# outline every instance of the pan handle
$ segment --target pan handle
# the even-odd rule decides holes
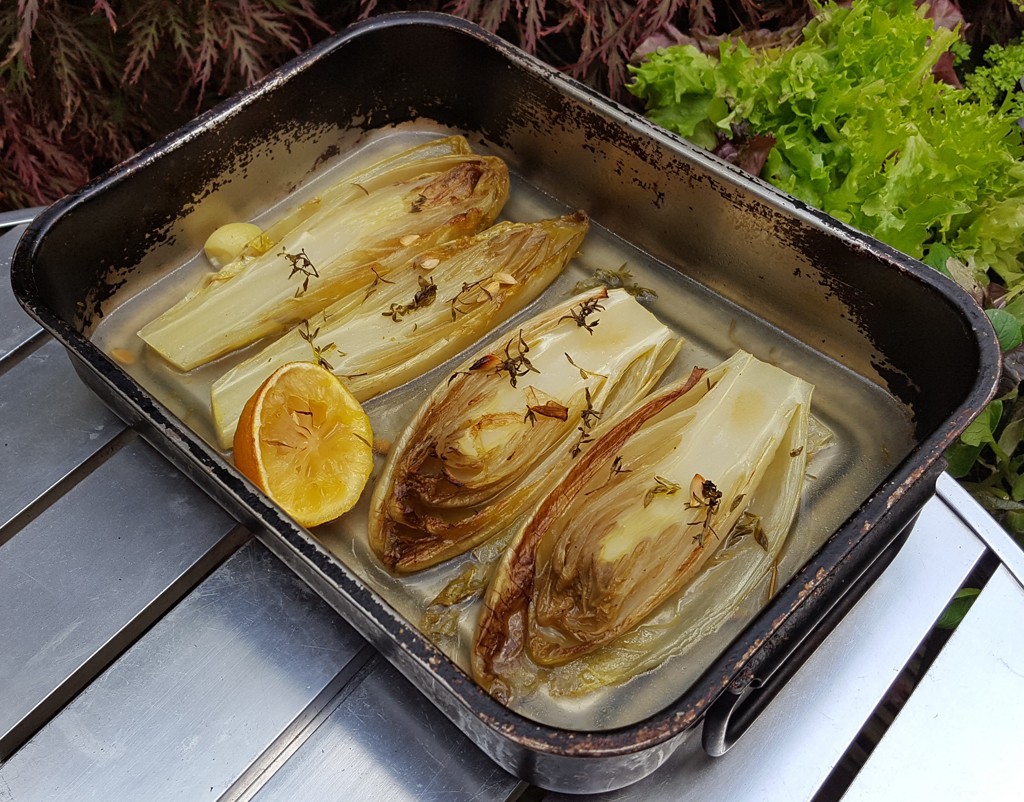
[[[849,611],[892,560],[908,534],[916,517],[916,513],[898,536],[865,570],[852,586],[826,611],[801,634],[795,644],[788,648],[784,645],[775,649],[770,639],[762,648],[770,649],[772,656],[762,661],[755,671],[745,672],[735,679],[706,711],[702,731],[702,746],[711,757],[720,757],[730,749],[827,636]],[[793,639],[793,633],[788,633],[788,638]]]
[[[891,562],[903,540],[898,537],[865,571],[855,584],[808,629],[791,648],[775,648],[768,659],[764,660],[755,672],[745,672],[735,679],[707,710],[702,728],[702,746],[711,757],[723,756],[751,725],[782,688],[796,673],[810,655],[850,610],[863,593]],[[772,644],[769,639],[763,648],[771,648]],[[910,531],[912,520],[905,528],[906,534]]]
[[[924,502],[934,493],[935,481],[945,467],[944,461],[940,461],[910,489],[900,505],[893,505],[875,526],[891,526],[896,535],[860,574],[851,578],[846,591],[828,608],[796,627],[768,639],[742,672],[730,684],[708,708],[703,719],[702,746],[711,757],[723,756],[736,742],[770,703],[779,691],[848,612],[890,563],[908,536]],[[857,564],[856,559],[846,564]]]

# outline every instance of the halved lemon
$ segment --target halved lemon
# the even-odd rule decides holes
[[[314,526],[338,518],[356,504],[373,468],[372,435],[370,421],[359,403],[338,378],[322,366],[309,362],[291,362],[279,368],[269,376],[244,406],[234,438],[234,460],[238,469],[303,526]]]

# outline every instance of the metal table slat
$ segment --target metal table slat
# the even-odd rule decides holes
[[[254,802],[284,802],[341,798],[370,799],[377,795],[392,801],[442,802],[509,800],[522,784],[491,761],[384,659],[377,657],[355,687],[347,687],[332,711],[255,793]]]
[[[14,297],[10,284],[10,261],[15,247],[25,229],[25,225],[18,225],[0,237],[0,359],[2,359],[42,332],[41,327],[24,312]],[[21,217],[10,217],[12,223],[25,219]],[[4,221],[0,214],[0,226]]]
[[[125,426],[77,377],[63,348],[51,340],[0,375],[0,487],[4,488],[0,501],[0,527],[5,526],[124,430]]]
[[[937,494],[975,533],[995,555],[1003,566],[1012,574],[1018,583],[1024,586],[1024,550],[996,521],[967,490],[948,474],[941,474],[936,485]]]
[[[0,629],[5,635],[5,647],[0,652],[0,759],[8,755],[98,673],[142,631],[248,537],[248,533],[143,441],[134,439],[0,547]]]
[[[11,227],[24,225],[30,222],[43,211],[48,207],[43,206],[38,206],[10,211],[0,212],[0,230],[4,230]]]
[[[1024,718],[1024,638],[1020,638],[1020,623],[1024,618],[1024,589],[1004,566],[1000,566],[865,764],[843,798],[845,802],[882,799],[977,800],[1021,799],[1023,779],[1021,722]]]
[[[216,799],[244,777],[249,768],[295,726],[306,726],[325,690],[357,669],[370,651],[361,638],[262,545],[252,539],[164,617],[0,768],[0,800],[17,802],[71,800],[174,799],[187,800]]]
[[[721,799],[789,802],[813,797],[951,598],[985,551],[984,545],[939,497],[926,503],[905,545],[884,572],[724,757],[712,758],[701,750],[699,732],[693,732],[668,761],[651,776],[622,790],[595,797],[606,802],[676,802]],[[550,794],[545,801],[580,799],[572,796]]]

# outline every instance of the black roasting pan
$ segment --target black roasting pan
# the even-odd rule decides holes
[[[986,317],[968,296],[943,276],[685,143],[469,23],[442,15],[414,13],[375,18],[341,33],[49,209],[35,219],[16,250],[11,270],[14,292],[26,309],[67,348],[82,379],[168,458],[243,522],[373,643],[428,697],[498,763],[522,779],[549,789],[591,793],[628,785],[654,770],[698,724],[708,752],[722,754],[814,645],[893,555],[943,468],[943,452],[989,401],[998,378],[998,347]],[[799,556],[774,598],[728,630],[709,653],[687,663],[693,679],[656,704],[638,691],[604,724],[592,712],[554,722],[505,708],[482,691],[453,659],[432,644],[337,546],[338,533],[303,530],[235,471],[228,457],[206,442],[176,407],[103,349],[96,335],[116,320],[119,307],[173,285],[175,267],[191,260],[214,223],[258,218],[274,203],[293,196],[347,151],[380,135],[422,136],[423,132],[463,132],[475,147],[505,157],[514,176],[513,191],[552,211],[585,208],[595,224],[582,251],[583,272],[607,254],[628,254],[637,276],[658,289],[651,309],[679,328],[701,353],[723,355],[738,346],[815,379],[815,413],[839,434],[840,447],[815,482],[802,526],[821,528],[814,552]],[[373,401],[371,417],[409,397],[400,390]]]

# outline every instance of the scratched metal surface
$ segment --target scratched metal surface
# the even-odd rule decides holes
[[[0,527],[8,524],[34,502],[72,474],[78,467],[97,454],[125,429],[124,424],[97,399],[78,379],[63,348],[50,339],[25,355],[0,375],[0,486],[4,487],[0,501]]]
[[[243,775],[257,756],[271,746],[365,645],[262,546],[251,540],[170,612],[3,766],[1,786],[13,800],[108,800],[153,797],[194,800],[215,799]]]
[[[999,567],[882,740],[843,798],[845,802],[870,802],[881,799],[976,800],[1020,800],[1024,769],[1021,760],[1020,723],[1024,715],[1024,640],[1019,635],[1019,623],[1024,615],[1024,588],[1004,565]]]
[[[31,217],[31,213],[9,213],[0,215],[0,289],[0,348],[0,359],[6,357],[13,351],[41,333],[41,327],[24,313],[10,290],[10,262],[16,244]]]
[[[454,802],[485,799],[505,799],[521,784],[500,768],[449,722],[388,663],[377,657],[367,673],[339,696],[334,707],[305,742],[273,773],[255,795],[255,802],[282,802],[338,798],[338,790],[344,787],[346,799],[371,799],[374,795],[398,802]]]
[[[248,535],[233,520],[199,493],[185,477],[140,440],[134,438],[0,546],[0,626],[6,638],[0,656],[0,756],[11,753],[23,739],[74,696],[97,673],[227,553],[237,548]]]

